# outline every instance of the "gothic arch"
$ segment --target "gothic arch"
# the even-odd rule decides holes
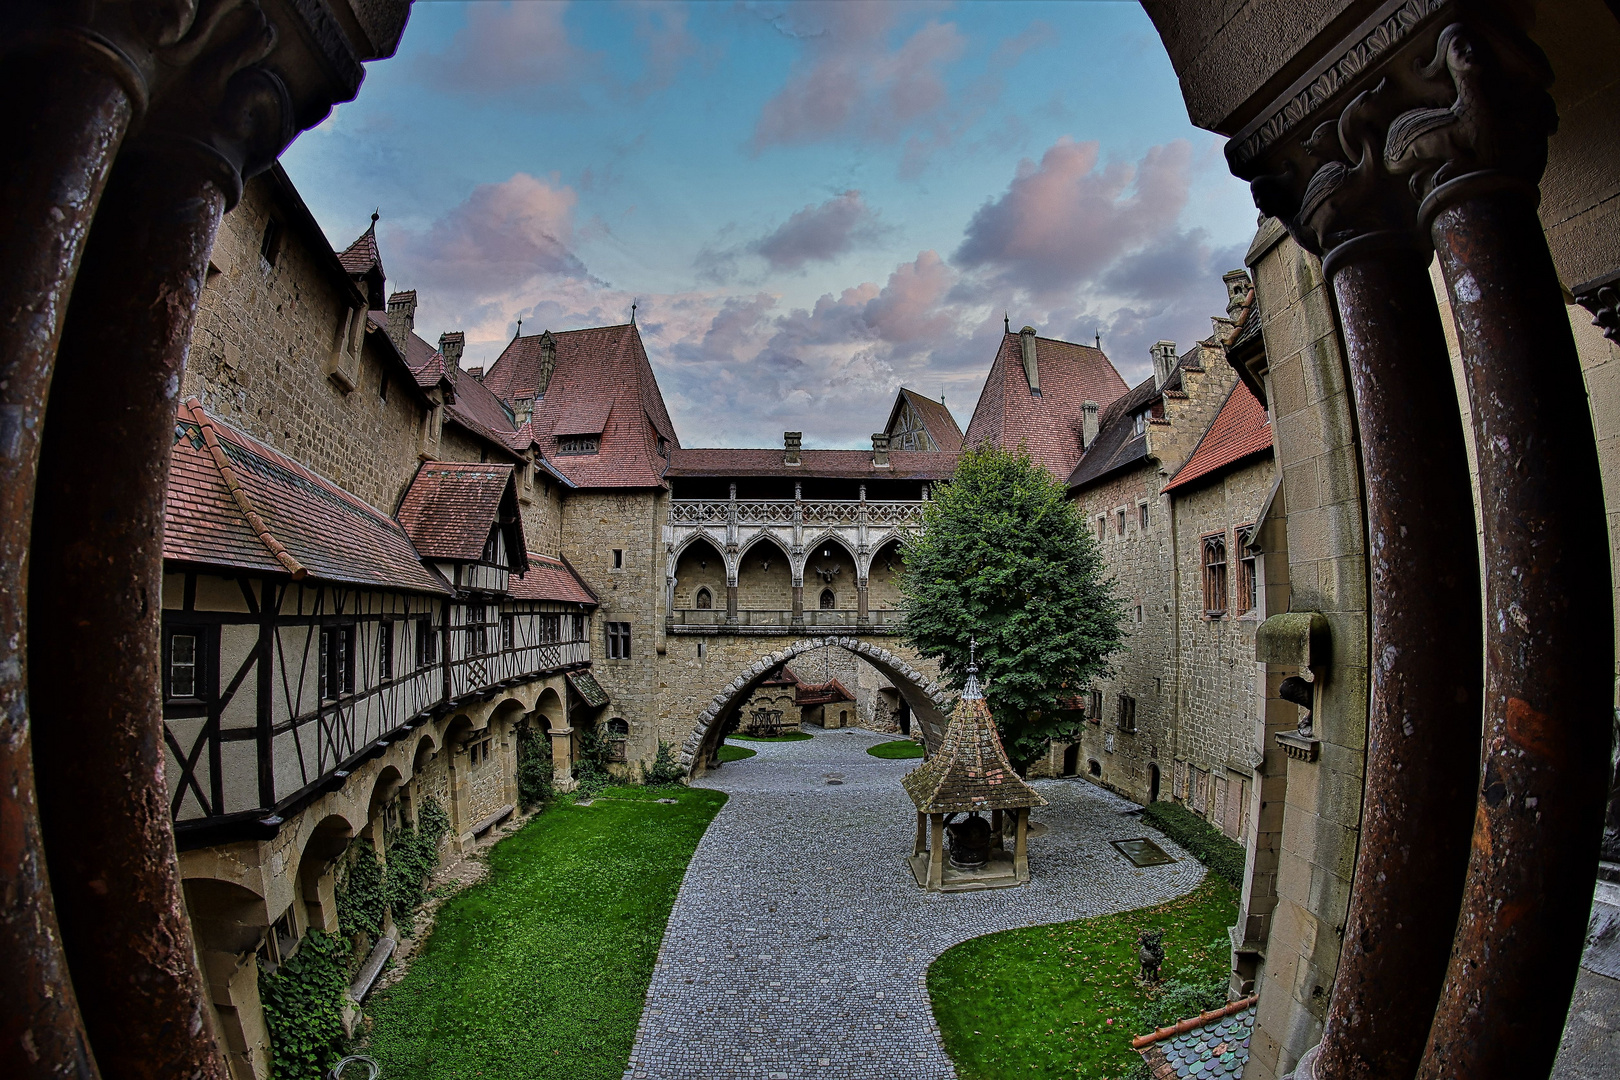
[[[723,537],[717,537],[709,533],[705,528],[690,535],[675,546],[669,557],[669,563],[671,567],[677,566],[682,556],[695,545],[701,542],[712,548],[717,559],[724,560],[723,554],[725,542]]]
[[[762,530],[749,537],[740,544],[738,557],[739,562],[748,555],[750,551],[762,542],[768,542],[778,550],[784,560],[789,558],[789,545],[784,543],[782,539],[768,530]]]
[[[832,645],[843,648],[867,661],[891,682],[910,707],[931,753],[940,745],[955,696],[886,648],[853,637],[827,637],[801,640],[757,660],[713,697],[682,746],[681,760],[693,776],[702,775],[722,736],[725,718],[755,690],[771,671],[803,654]]]

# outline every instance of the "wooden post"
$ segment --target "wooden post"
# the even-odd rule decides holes
[[[992,846],[998,850],[1004,850],[1003,835],[1003,811],[998,808],[991,811]]]
[[[925,815],[919,811],[916,818],[916,829],[913,856],[922,855],[926,850],[927,839]]]
[[[1016,810],[1016,832],[1014,856],[1014,865],[1015,875],[1021,881],[1027,881],[1029,877],[1027,850],[1027,832],[1029,809],[1025,807]]]
[[[930,852],[928,888],[937,892],[943,886],[943,828],[944,814],[930,814]]]

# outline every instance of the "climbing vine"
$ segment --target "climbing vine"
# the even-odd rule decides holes
[[[613,783],[614,778],[607,767],[613,752],[612,744],[599,727],[582,728],[577,735],[577,759],[573,768],[573,778],[578,781],[578,791],[585,796],[593,795]]]
[[[546,733],[534,726],[524,726],[517,729],[517,786],[520,805],[525,811],[544,804],[551,796],[553,765],[550,737]]]
[[[341,1055],[344,1041],[343,1012],[348,983],[347,966],[351,947],[344,938],[313,929],[304,936],[296,953],[272,972],[261,970],[259,980],[260,999],[270,1036],[275,1080],[320,1080]]]
[[[437,865],[439,843],[449,828],[449,817],[438,802],[430,796],[423,799],[417,813],[416,827],[403,829],[398,833],[389,848],[384,884],[388,905],[401,932],[408,934],[414,932],[414,916],[424,899],[426,882]]]
[[[354,841],[350,846],[344,869],[338,883],[336,901],[340,928],[345,935],[351,937],[364,932],[372,942],[381,937],[388,903],[383,870],[372,841],[362,838]]]
[[[672,745],[661,739],[658,748],[654,762],[650,769],[644,768],[644,783],[648,785],[665,785],[677,783],[685,776],[686,770],[679,762]]]

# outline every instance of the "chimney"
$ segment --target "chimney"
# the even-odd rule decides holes
[[[556,352],[554,339],[548,330],[542,333],[540,340],[540,349],[541,359],[536,388],[536,400],[543,398],[548,388],[550,381],[554,374],[556,365]]]
[[[1241,269],[1229,271],[1222,276],[1228,292],[1227,317],[1234,320],[1247,299],[1252,286],[1248,273]]]
[[[890,437],[888,433],[873,433],[872,437],[873,455],[873,466],[880,468],[890,468],[889,457],[889,451]]]
[[[1096,439],[1099,429],[1099,407],[1097,401],[1083,401],[1082,442],[1082,449],[1089,449]]]
[[[784,464],[790,466],[801,466],[802,432],[794,431],[784,431],[784,438],[785,453]]]
[[[1036,332],[1034,328],[1026,325],[1020,331],[1022,351],[1022,361],[1031,393],[1040,396],[1039,376],[1036,352]]]
[[[459,367],[464,348],[465,338],[464,332],[456,331],[441,334],[439,341],[439,350],[445,358],[448,365],[453,368]]]
[[[1162,390],[1177,362],[1176,342],[1160,340],[1153,345],[1150,350],[1153,362],[1155,388]]]
[[[395,293],[388,298],[386,306],[387,334],[403,356],[406,352],[406,345],[414,328],[414,316],[417,305],[417,295],[414,289]]]
[[[476,380],[482,381],[485,368],[481,365],[466,369],[468,374]]]

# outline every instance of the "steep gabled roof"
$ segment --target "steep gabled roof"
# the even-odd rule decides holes
[[[855,701],[856,697],[839,680],[835,678],[823,683],[813,684],[797,681],[795,693],[795,705],[801,707],[812,707],[844,701]]]
[[[1161,388],[1151,376],[1101,410],[1097,437],[1068,478],[1067,485],[1071,492],[1109,477],[1129,466],[1149,459],[1146,430],[1139,434],[1135,429],[1135,415],[1152,407],[1157,415],[1163,413],[1154,403],[1164,394],[1182,390],[1184,371],[1203,371],[1202,352],[1206,343],[1198,343],[1180,357]]]
[[[528,567],[511,463],[436,462],[423,462],[406,491],[396,517],[424,558],[466,562],[481,560],[492,530],[499,526],[505,533],[512,572],[523,573]]]
[[[558,601],[594,606],[599,605],[598,597],[578,575],[566,560],[528,552],[529,569],[521,575],[514,575],[509,578],[508,595],[514,599]]]
[[[463,369],[450,364],[442,353],[413,332],[407,339],[407,361],[418,386],[424,389],[442,385],[450,391],[445,407],[445,418],[484,440],[514,453],[521,453],[534,443],[529,425],[518,425],[509,407],[482,382]]]
[[[990,443],[1013,451],[1023,444],[1034,459],[1060,478],[1068,477],[1082,454],[1083,403],[1091,399],[1104,409],[1127,391],[1125,382],[1101,349],[1053,339],[1036,337],[1036,360],[1041,396],[1032,394],[1022,363],[1021,335],[1005,332],[964,438],[964,446],[971,449]]]
[[[884,430],[892,434],[903,404],[909,404],[916,413],[923,427],[937,450],[949,452],[959,451],[963,444],[963,434],[954,417],[942,402],[930,399],[903,386],[898,392]]]
[[[1235,386],[1191,456],[1162,491],[1166,492],[1185,487],[1220,471],[1254,454],[1271,451],[1272,431],[1267,412],[1244,383],[1238,382]]]
[[[375,269],[381,271],[380,254],[376,239],[375,230],[377,216],[373,215],[371,224],[351,245],[338,255],[339,262],[348,273],[354,276],[363,276]]]
[[[400,525],[324,477],[209,414],[194,399],[179,408],[165,504],[164,559],[298,578],[307,576],[345,584],[443,594],[450,592],[448,583],[424,563]]]
[[[552,466],[579,488],[661,487],[668,460],[659,453],[661,439],[666,451],[678,449],[680,445],[635,323],[550,333],[555,346],[555,368],[543,395],[537,394],[541,369],[541,335],[514,338],[486,373],[484,385],[509,405],[521,398],[536,398],[532,422],[535,439]],[[599,432],[561,431],[556,426],[595,425],[600,417],[600,440],[596,454],[556,455],[558,438]]]
[[[1048,802],[1016,774],[1005,754],[997,728],[982,698],[962,698],[954,711],[941,746],[924,763],[901,780],[919,813],[946,813],[1003,809],[1044,805]]]
[[[948,479],[953,473],[961,454],[941,451],[891,451],[887,468],[874,465],[872,450],[806,450],[801,452],[801,465],[787,465],[783,448],[763,449],[692,448],[675,450],[671,454],[668,475],[672,477],[733,477],[790,476],[806,478],[843,478],[923,480]]]

